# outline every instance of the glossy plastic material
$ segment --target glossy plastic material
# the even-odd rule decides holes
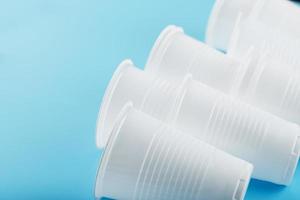
[[[193,78],[199,81],[223,92],[238,98],[243,101],[290,121],[300,124],[300,82],[299,73],[295,73],[291,66],[269,59],[268,55],[260,51],[254,51],[254,48],[250,48],[248,52],[243,56],[242,55],[234,57],[222,53],[201,42],[194,39],[185,34],[182,29],[174,26],[169,26],[161,33],[154,46],[149,57],[145,70],[160,76],[166,79],[177,82],[181,81],[186,74],[192,74]]]
[[[296,124],[290,123],[281,119],[236,100],[199,82],[193,80],[188,76],[178,85],[159,78],[153,74],[145,72],[137,68],[129,61],[125,61],[118,68],[107,90],[99,116],[97,135],[99,147],[106,143],[112,129],[112,125],[115,121],[116,117],[126,102],[131,101],[136,108],[178,129],[230,153],[251,163],[255,166],[253,176],[258,179],[286,185],[291,182],[298,161],[300,145],[299,134],[300,129]]]
[[[293,3],[287,0],[216,0],[207,28],[206,38],[206,42],[210,45],[218,49],[227,50],[228,45],[236,20],[241,13],[243,16],[242,21],[243,21],[249,18],[252,18],[264,24],[264,26],[272,28],[287,33],[292,37],[296,38],[300,38],[300,8]]]
[[[129,107],[124,109],[115,124],[107,146],[104,152],[98,174],[96,183],[95,194],[96,198],[106,197],[114,199],[130,200],[135,199],[151,200],[155,199],[160,200],[166,200],[168,199],[179,200],[183,199],[188,200],[205,199],[224,200],[242,200],[246,192],[251,174],[253,168],[251,164],[230,155],[188,135],[180,132],[145,114]]]

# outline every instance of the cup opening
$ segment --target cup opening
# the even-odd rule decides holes
[[[184,32],[182,28],[174,25],[169,25],[161,32],[154,44],[150,52],[147,62],[145,66],[145,70],[154,71],[156,71],[160,64],[164,54],[164,52],[168,47],[174,35],[178,33],[182,33]]]
[[[105,128],[105,124],[107,117],[107,113],[109,112],[110,104],[112,98],[115,90],[119,82],[119,81],[124,73],[129,67],[133,66],[133,62],[131,60],[127,59],[120,63],[113,75],[108,85],[104,95],[102,101],[99,111],[98,116],[96,128],[96,144],[98,148],[104,148],[106,145],[110,135],[111,131],[111,130],[106,131]]]
[[[94,186],[94,191],[95,197],[99,199],[103,193],[103,181],[110,158],[111,152],[114,147],[116,141],[122,127],[130,112],[133,108],[133,103],[129,102],[124,105],[124,106],[120,112],[113,127],[111,132],[108,136],[108,138],[106,142],[107,143],[105,148],[103,152],[102,158],[101,158],[99,167],[97,171],[95,187]]]

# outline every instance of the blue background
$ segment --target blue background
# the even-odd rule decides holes
[[[29,199],[75,199],[82,200],[93,199],[93,191],[95,176],[101,153],[95,146],[95,125],[98,109],[106,86],[117,64],[125,58],[132,58],[137,65],[142,67],[157,36],[164,27],[169,24],[176,24],[184,27],[187,33],[199,39],[203,40],[206,23],[214,0],[205,0],[181,1],[177,0],[165,1],[154,0],[150,1],[132,0],[123,1],[107,0],[33,0],[19,1],[13,0],[7,1],[1,0],[0,5],[0,141],[0,200]],[[298,168],[296,176],[292,185],[287,188],[257,181],[252,181],[245,200],[262,199],[298,199],[300,195],[300,168]]]

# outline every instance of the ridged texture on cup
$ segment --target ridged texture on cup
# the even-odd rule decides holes
[[[299,158],[299,154],[293,152],[299,152],[300,147],[295,145],[299,139],[298,137],[300,132],[299,126],[295,124],[288,122],[260,110],[214,90],[202,84],[192,81],[187,86],[179,108],[174,126],[180,130],[189,133],[202,140],[236,156],[244,159],[254,164],[255,167],[253,177],[279,184],[288,185],[292,179]],[[286,168],[289,168],[288,173],[286,173]],[[272,156],[276,153],[277,157]]]
[[[172,121],[173,117],[173,113],[176,105],[177,91],[178,90],[177,86],[165,80],[161,79],[155,79],[152,83],[150,87],[145,93],[141,105],[136,105],[136,107],[140,108],[144,112],[150,115],[166,122],[168,122]],[[158,99],[157,96],[158,96],[162,97]]]
[[[211,146],[204,146],[201,151],[196,151],[195,145],[199,142],[188,137],[183,137],[182,135],[174,133],[172,137],[168,134],[164,134],[164,132],[169,131],[165,126],[152,138],[151,146],[149,147],[147,157],[145,157],[145,162],[140,172],[140,176],[136,186],[135,199],[195,199],[198,197],[201,190],[201,186],[211,159],[212,154],[214,150]],[[183,163],[187,165],[182,171]]]
[[[299,39],[291,38],[290,35],[279,30],[275,30],[271,28],[266,26],[262,23],[258,21],[252,19],[241,21],[242,15],[241,15],[236,22],[236,24],[232,35],[231,36],[230,42],[227,53],[232,56],[238,58],[244,55],[248,52],[249,48],[254,48],[255,52],[259,54],[267,54],[269,59],[275,62],[279,62],[290,66],[286,66],[283,68],[289,68],[300,71],[300,61],[299,57],[297,53],[300,48],[300,43]]]
[[[124,110],[118,119],[115,127],[103,156],[96,183],[96,197],[102,197],[103,196],[115,199],[125,199],[146,200],[159,199],[163,200],[172,199],[176,200],[185,199],[189,200],[200,199],[229,200],[235,199],[242,200],[246,192],[252,171],[252,165],[244,161],[234,157],[186,134],[181,133],[176,130],[145,114],[134,109],[124,109],[128,111],[124,116]]]
[[[296,122],[300,123],[300,115],[298,115],[300,112],[300,75],[298,74],[292,74],[290,78],[287,85],[286,90],[283,96],[281,106],[280,106],[283,113],[283,115],[288,115],[292,112],[293,113],[295,113],[295,119],[296,121],[298,117],[298,121]]]
[[[230,149],[234,146],[238,145],[242,146],[246,149],[250,150],[250,148],[254,150],[253,155],[256,149],[257,151],[264,140],[265,133],[269,125],[266,122],[267,118],[260,116],[260,117],[252,115],[245,115],[244,112],[252,113],[254,110],[244,104],[232,101],[227,98],[221,97],[216,101],[213,109],[209,117],[210,119],[207,128],[207,135],[204,136],[205,140],[212,144],[221,148]]]
[[[229,91],[232,89],[245,67],[244,62],[241,62],[237,59],[229,57],[224,54],[193,38],[185,34],[181,28],[173,26],[167,26],[162,32],[155,43],[155,44],[151,51],[145,70],[147,72],[155,74],[171,81],[179,82],[183,80],[184,76],[189,73],[192,74],[195,79],[200,80],[204,83],[222,89],[220,90]],[[245,55],[245,63],[249,60]]]

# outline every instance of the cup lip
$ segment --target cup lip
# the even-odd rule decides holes
[[[214,44],[214,38],[213,34],[216,27],[216,22],[218,21],[220,12],[225,2],[225,0],[216,0],[213,7],[211,11],[210,17],[209,17],[207,26],[205,34],[205,41],[208,45],[212,46],[216,46]]]
[[[94,194],[96,198],[99,198],[97,194],[102,193],[103,180],[105,175],[109,159],[110,159],[111,152],[119,135],[120,131],[120,130],[123,126],[130,112],[134,109],[133,104],[133,103],[129,101],[123,107],[119,113],[117,117],[111,132],[109,135],[105,149],[103,151],[98,168],[96,176],[95,184],[94,189]],[[96,192],[99,191],[101,192]]]
[[[158,37],[155,42],[151,50],[146,63],[145,68],[146,72],[148,70],[155,71],[157,70],[159,63],[161,63],[162,58],[166,49],[169,45],[172,40],[173,36],[177,34],[178,33],[184,33],[184,32],[183,28],[173,25],[168,25],[167,27],[163,29],[163,30]],[[155,64],[153,66],[153,63],[157,63]]]
[[[99,111],[96,126],[96,144],[98,148],[103,148],[106,146],[111,130],[107,131],[104,131],[105,123],[105,122],[107,118],[107,114],[109,111],[111,101],[116,88],[119,82],[119,81],[123,75],[129,67],[133,66],[133,62],[129,59],[126,59],[119,64],[112,77],[105,91]]]

